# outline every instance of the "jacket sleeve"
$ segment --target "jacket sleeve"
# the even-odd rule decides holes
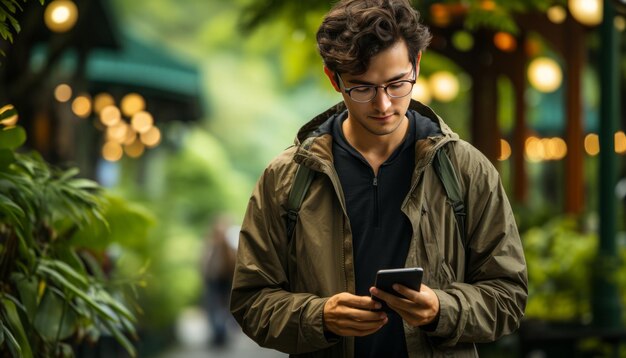
[[[527,284],[527,270],[522,246],[512,210],[496,169],[480,152],[463,141],[460,145],[466,148],[456,148],[457,161],[466,191],[465,204],[467,209],[466,228],[468,235],[465,279],[463,283],[455,282],[440,290],[435,290],[440,302],[440,314],[437,328],[429,334],[435,343],[442,346],[452,346],[461,342],[489,342],[511,333],[517,329],[524,314],[528,291]]]
[[[231,312],[246,334],[261,346],[292,354],[303,353],[325,348],[333,344],[325,339],[323,328],[323,308],[327,299],[306,293],[290,293],[287,271],[288,253],[285,224],[278,198],[286,196],[283,192],[290,183],[285,183],[283,170],[279,172],[269,167],[258,182],[249,202],[241,230],[230,304]]]

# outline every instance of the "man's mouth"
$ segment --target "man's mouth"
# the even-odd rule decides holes
[[[392,117],[394,115],[392,114],[388,114],[386,115],[380,115],[370,116],[373,118],[377,120],[386,120]]]

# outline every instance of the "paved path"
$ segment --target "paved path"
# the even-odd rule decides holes
[[[202,310],[197,308],[191,308],[182,313],[177,325],[177,335],[179,344],[160,355],[156,358],[205,358],[209,357],[232,358],[286,358],[288,355],[273,350],[262,348],[242,333],[236,324],[231,325],[229,343],[224,347],[211,347],[207,338],[211,336],[210,327],[207,322],[206,316]]]

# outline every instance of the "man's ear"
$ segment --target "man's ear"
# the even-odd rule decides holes
[[[341,91],[337,82],[336,79],[335,73],[328,68],[329,67],[324,66],[324,71],[327,76],[329,79],[332,85],[337,92],[341,92]]]
[[[419,75],[420,69],[420,62],[422,54],[422,51],[419,51],[416,57],[415,62],[415,77],[416,79]]]

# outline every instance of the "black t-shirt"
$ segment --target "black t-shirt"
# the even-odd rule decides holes
[[[429,119],[409,110],[407,114],[409,121],[409,129],[404,140],[381,166],[376,177],[364,157],[346,141],[342,128],[342,123],[347,117],[347,111],[337,116],[332,126],[334,164],[341,183],[346,203],[346,208],[352,231],[356,294],[369,297],[369,288],[374,284],[376,272],[380,269],[404,267],[412,235],[411,223],[401,210],[401,205],[410,189],[411,179],[415,164],[415,142],[434,133],[440,133],[439,127]],[[373,335],[355,338],[355,357],[407,357],[407,351],[401,317],[393,311],[388,314],[389,322]]]

